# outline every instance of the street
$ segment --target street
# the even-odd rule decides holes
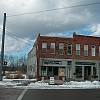
[[[0,100],[16,100],[18,97],[23,91],[23,89],[19,89],[11,88],[0,88]]]
[[[38,89],[34,90],[35,89],[30,89],[26,91],[22,99],[23,100],[100,100],[100,89],[62,89],[64,90],[60,89],[40,89],[42,90]]]

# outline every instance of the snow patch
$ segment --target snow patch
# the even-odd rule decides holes
[[[29,88],[34,89],[89,89],[96,88],[100,88],[100,82],[96,81],[90,82],[92,81],[88,81],[82,82],[84,81],[79,82],[75,81],[66,82],[62,85],[49,85],[49,84],[42,81],[36,81],[36,79],[3,79],[3,81],[0,81],[0,87],[4,87],[19,88],[26,88],[31,89]],[[21,85],[19,85],[26,82],[29,82],[27,86]]]

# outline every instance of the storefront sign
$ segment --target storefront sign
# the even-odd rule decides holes
[[[95,63],[91,62],[77,62],[74,64],[79,65],[95,65]]]
[[[45,59],[44,64],[60,64],[61,66],[62,62],[60,61],[54,61],[46,60]]]

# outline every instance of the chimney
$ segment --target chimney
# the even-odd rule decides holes
[[[75,37],[76,36],[76,32],[73,32],[73,37]]]

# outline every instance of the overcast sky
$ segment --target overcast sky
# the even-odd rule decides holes
[[[91,35],[95,36],[99,36],[100,34],[100,4],[96,5],[79,7],[65,9],[59,10],[50,11],[46,12],[36,13],[34,12],[42,11],[59,8],[68,7],[80,5],[93,3],[100,2],[100,0],[0,0],[0,27],[1,29],[2,28],[3,20],[3,15],[5,11],[7,15],[6,24],[6,31],[5,44],[5,52],[10,53],[21,53],[23,52],[28,53],[32,46],[29,45],[33,45],[35,40],[37,37],[38,33],[40,33],[42,35],[49,35],[64,36],[68,37],[71,36],[71,38],[74,31],[78,34]],[[11,33],[23,38],[25,39],[19,41],[11,37],[12,36]],[[25,14],[21,16],[11,16],[14,15],[22,14],[24,13],[31,13],[29,14]],[[0,29],[0,40],[1,42],[1,38],[2,30]],[[29,40],[33,42],[26,41]],[[29,44],[27,44],[23,43],[25,42]]]

